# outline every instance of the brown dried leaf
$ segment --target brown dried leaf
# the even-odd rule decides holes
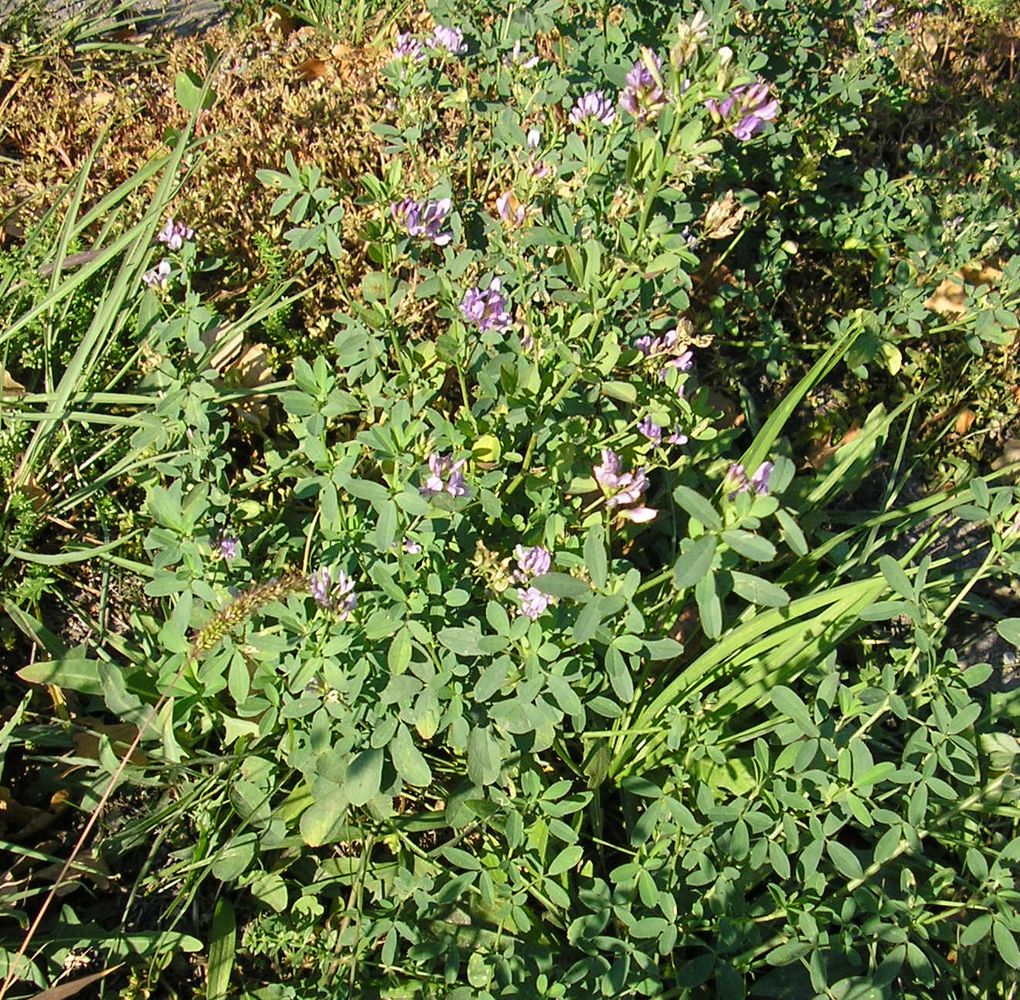
[[[84,976],[50,988],[35,995],[31,1000],[63,1000],[76,995],[88,987],[100,981],[107,976],[121,968],[122,964],[105,969],[100,972]]]
[[[78,756],[99,761],[99,748],[101,736],[105,735],[109,740],[113,751],[119,757],[123,755],[134,740],[137,733],[137,727],[127,723],[113,724],[104,724],[97,721],[83,719],[79,721],[88,724],[90,730],[76,733],[73,738]],[[129,757],[129,763],[142,766],[149,762],[148,755],[137,749]]]
[[[269,384],[273,381],[273,371],[270,361],[269,350],[264,344],[256,343],[248,346],[232,361],[224,368],[224,375],[228,377],[232,383],[244,388],[253,389]]]
[[[738,229],[741,223],[747,214],[747,209],[737,202],[732,191],[728,191],[721,199],[717,199],[709,208],[706,213],[703,230],[705,238],[712,239],[722,239],[732,236]]]
[[[331,77],[333,74],[332,66],[321,59],[315,58],[309,58],[297,66],[297,75],[305,81],[310,82],[326,77]]]
[[[23,394],[27,391],[24,385],[23,385],[9,375],[5,369],[0,368],[0,388],[4,394]]]
[[[808,462],[816,471],[820,471],[842,446],[851,442],[860,431],[860,424],[855,421],[837,444],[832,444],[832,433],[827,434],[825,438],[818,442],[808,451],[807,458]]]
[[[944,316],[963,316],[966,312],[966,306],[964,305],[965,293],[963,286],[949,279],[944,279],[924,304],[925,308]]]
[[[1020,462],[1020,439],[1014,438],[1010,438],[1005,442],[1003,454],[991,464],[994,471],[1009,465]]]
[[[976,414],[968,408],[960,411],[956,419],[954,426],[955,433],[961,436],[967,434],[971,428],[976,418]]]
[[[224,369],[224,377],[232,384],[248,389],[257,389],[272,382],[274,375],[268,348],[264,344],[256,343],[249,346]],[[255,397],[238,401],[234,404],[240,415],[248,423],[262,428],[268,423],[270,412],[267,402],[263,398]]]
[[[927,309],[947,317],[961,317],[966,315],[966,286],[995,285],[1001,277],[1002,272],[990,265],[977,262],[963,266],[957,275],[943,280],[924,304]]]

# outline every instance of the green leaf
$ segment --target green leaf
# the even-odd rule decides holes
[[[916,596],[914,588],[906,574],[896,560],[886,555],[881,557],[878,562],[882,573],[891,588],[908,602],[916,602]]]
[[[216,901],[211,926],[208,961],[206,997],[210,1000],[221,1000],[227,996],[236,952],[236,919],[234,909],[229,899],[222,897]]]
[[[90,695],[98,696],[102,694],[102,685],[100,681],[99,662],[83,658],[65,658],[59,660],[41,661],[25,667],[17,672],[17,676],[28,683],[47,684]]]
[[[1015,646],[1020,647],[1020,618],[1010,618],[1004,619],[997,623],[996,628],[999,635],[1006,641]]]
[[[600,525],[595,525],[587,533],[584,544],[584,558],[586,566],[593,582],[598,589],[606,585],[608,578],[608,564],[606,552],[604,528]]]
[[[405,725],[401,724],[389,746],[390,755],[394,766],[405,782],[416,787],[427,787],[432,782],[432,773],[425,758],[415,745],[411,736]]]
[[[831,839],[826,845],[826,850],[836,869],[849,879],[858,879],[864,874],[860,861],[852,851],[837,841]]]
[[[580,600],[589,596],[591,592],[590,586],[585,582],[567,574],[556,572],[551,572],[535,577],[532,583],[540,591],[549,596],[569,598],[576,600]]]
[[[775,546],[768,540],[752,533],[739,529],[733,529],[722,532],[721,538],[730,548],[746,558],[760,562],[768,562],[774,559],[776,555]]]
[[[720,600],[717,593],[714,573],[709,572],[698,581],[695,587],[695,597],[703,630],[708,638],[713,639],[718,638],[722,631],[722,609]]]
[[[861,620],[868,621],[880,621],[908,615],[913,608],[913,604],[902,601],[885,600],[875,602],[862,609],[860,616]]]
[[[182,71],[175,76],[175,97],[179,105],[186,111],[193,114],[201,110],[211,108],[214,102],[215,95],[211,89],[203,95],[203,82],[200,76],[192,71]]]
[[[812,737],[817,737],[819,732],[811,717],[808,707],[796,692],[783,685],[779,685],[770,690],[770,699],[774,707],[780,712],[793,720],[805,735]]]
[[[977,944],[984,939],[992,928],[994,919],[992,913],[983,913],[970,922],[962,933],[960,940],[961,946],[970,947]]]
[[[396,504],[390,499],[375,506],[378,514],[376,525],[372,539],[377,552],[384,553],[391,548],[397,535],[398,523],[398,514]]]
[[[693,586],[709,572],[716,550],[716,539],[710,535],[704,535],[695,540],[685,539],[681,545],[681,554],[674,565],[673,580],[675,589],[682,590]]]
[[[311,847],[317,847],[336,842],[342,838],[345,827],[344,821],[349,803],[347,798],[335,784],[319,777],[313,787],[313,803],[301,813],[299,825],[300,834],[304,843]]]
[[[387,667],[392,675],[402,674],[410,663],[412,656],[412,645],[410,635],[406,627],[400,629],[393,637],[387,652]]]
[[[1017,945],[1015,937],[1001,920],[996,919],[993,924],[992,932],[993,940],[1000,955],[1005,963],[1014,969],[1020,969],[1020,950]]]
[[[181,485],[178,480],[169,490],[156,486],[151,487],[147,496],[147,502],[154,519],[163,526],[175,531],[180,532],[184,530],[184,521],[181,506]]]
[[[784,589],[756,575],[749,574],[734,570],[732,574],[734,592],[752,604],[772,608],[781,608],[787,606],[790,602],[789,596]]]
[[[448,627],[440,630],[437,636],[438,641],[447,648],[458,655],[465,656],[476,656],[481,654],[480,642],[482,638],[478,628]]]
[[[584,848],[579,845],[573,845],[565,848],[553,859],[545,873],[550,878],[561,874],[575,867],[584,855]]]
[[[352,478],[342,484],[351,495],[361,499],[367,500],[379,511],[390,502],[390,492],[386,486],[372,481]]]
[[[288,892],[286,884],[282,876],[276,872],[266,872],[257,878],[250,887],[253,896],[276,913],[281,913],[287,908],[288,900]]]
[[[492,784],[499,778],[501,763],[497,744],[487,727],[474,727],[469,735],[467,749],[468,776],[475,785],[484,786]]]
[[[675,488],[673,495],[674,499],[688,514],[692,518],[711,530],[719,530],[721,526],[720,516],[709,501],[698,493],[686,486],[680,485]]]
[[[776,518],[779,523],[786,541],[792,551],[799,556],[805,556],[809,550],[806,540],[800,528],[789,512],[782,508],[776,510]]]
[[[779,967],[790,965],[812,950],[813,946],[809,943],[800,941],[792,941],[772,949],[766,956],[766,961],[771,965]]]
[[[363,806],[379,793],[381,784],[384,756],[381,749],[371,748],[363,751],[357,755],[348,767],[345,779],[344,789],[349,802],[356,806]]]
[[[645,640],[645,646],[649,659],[657,661],[675,658],[683,653],[684,647],[680,642],[670,638]]]

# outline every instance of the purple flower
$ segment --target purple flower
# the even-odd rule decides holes
[[[514,44],[513,49],[510,55],[504,58],[505,65],[516,65],[525,70],[533,69],[539,62],[538,55],[527,57],[523,54],[520,40],[518,39]]]
[[[731,501],[739,494],[749,491],[750,486],[744,466],[738,463],[733,463],[730,467],[727,473],[726,482],[734,488],[728,493],[728,497]]]
[[[517,561],[517,568],[513,577],[520,582],[525,582],[532,577],[542,575],[549,572],[552,562],[552,557],[550,552],[542,546],[525,547],[517,544],[514,551],[514,556]]]
[[[229,561],[235,559],[239,555],[240,544],[237,538],[223,535],[219,540],[217,546],[218,553],[224,560]]]
[[[750,479],[750,484],[758,494],[764,495],[769,492],[770,483],[775,464],[769,461],[764,461],[753,474]]]
[[[172,251],[177,251],[181,249],[185,240],[191,240],[194,235],[194,230],[188,227],[183,222],[176,222],[171,216],[166,222],[163,228],[156,236],[156,241],[164,244]]]
[[[631,507],[638,503],[642,498],[648,487],[648,480],[644,469],[640,469],[633,473],[628,473],[621,476],[617,490],[607,501],[607,507]]]
[[[659,377],[662,381],[671,367],[681,372],[688,372],[694,367],[694,354],[686,345],[686,337],[681,338],[681,326],[679,325],[661,336],[653,337],[647,334],[634,340],[634,347],[648,358],[665,359],[665,363],[659,372]],[[682,319],[680,323],[689,327],[684,332],[689,335],[691,328],[688,321]],[[683,396],[683,387],[679,386],[679,394]]]
[[[446,492],[453,497],[466,497],[469,491],[461,469],[462,461],[455,464],[450,473],[446,488]]]
[[[171,270],[171,265],[167,260],[163,259],[155,268],[144,273],[142,277],[143,282],[150,288],[157,287],[164,290],[167,286]]]
[[[662,60],[654,51],[643,47],[640,59],[636,62],[626,77],[626,85],[620,97],[620,105],[642,124],[653,120],[666,105],[668,99],[662,85]]]
[[[510,316],[508,310],[508,301],[501,293],[501,279],[493,278],[487,290],[476,287],[468,290],[459,308],[465,321],[476,324],[483,333],[492,330],[505,330],[510,324]]]
[[[425,236],[438,246],[444,246],[453,238],[451,233],[442,231],[443,226],[452,209],[452,202],[449,198],[421,203],[409,198],[391,204],[390,210],[394,220],[412,236]]]
[[[869,36],[880,36],[885,34],[892,24],[895,13],[894,7],[880,7],[880,0],[862,0],[861,6],[855,13],[853,19],[856,27]]]
[[[730,500],[734,499],[738,494],[748,492],[753,488],[760,496],[769,493],[771,477],[774,469],[774,463],[765,460],[755,471],[749,479],[743,464],[732,464],[727,474],[727,481],[732,488],[728,495]]]
[[[537,149],[541,141],[541,131],[537,128],[532,128],[528,130],[526,141],[527,147],[531,150]]]
[[[521,606],[521,613],[531,620],[536,620],[546,611],[550,604],[550,597],[534,587],[530,587],[517,590]]]
[[[572,124],[579,126],[586,122],[598,122],[604,125],[611,125],[615,119],[615,112],[612,101],[603,90],[587,92],[575,103],[569,115]]]
[[[327,606],[331,581],[331,574],[327,568],[322,567],[312,573],[310,579],[310,592],[316,602],[323,606]]]
[[[604,448],[601,452],[602,463],[593,467],[594,478],[604,492],[609,493],[617,488],[621,479],[622,465],[619,456],[611,450]]]
[[[615,508],[620,517],[638,523],[649,521],[656,516],[657,511],[640,505],[648,486],[647,475],[643,469],[633,472],[623,473],[619,455],[608,449],[603,449],[601,453],[602,463],[593,467],[594,478],[607,497],[606,504],[607,508]]]
[[[404,538],[402,545],[403,551],[408,554],[419,554],[422,550],[421,544],[409,538]]]
[[[321,567],[310,575],[310,593],[319,605],[336,613],[340,620],[345,620],[357,605],[357,596],[354,592],[355,582],[342,569],[338,572],[336,582],[332,581],[330,570],[325,567]]]
[[[420,493],[425,496],[434,496],[444,492],[453,497],[462,497],[467,495],[469,491],[461,470],[464,464],[463,460],[454,462],[451,456],[432,453],[429,457],[428,462],[430,473],[426,478],[424,485],[420,489]]]
[[[467,46],[463,39],[463,32],[459,29],[437,25],[434,30],[432,39],[430,43],[431,47],[444,50],[453,55],[462,55],[467,52]]]
[[[422,62],[427,58],[420,41],[409,32],[397,33],[396,43],[392,51],[391,58],[396,59],[404,59],[415,62]]]
[[[701,46],[708,40],[709,30],[709,21],[703,11],[698,11],[690,23],[681,23],[677,30],[677,40],[671,51],[671,58],[673,66],[677,68],[694,58]]]
[[[770,96],[770,85],[761,80],[752,85],[742,85],[734,88],[722,102],[712,99],[706,100],[705,105],[714,121],[721,124],[727,124],[731,132],[739,141],[747,141],[763,131],[766,122],[774,120],[778,116],[779,107],[778,100]]]
[[[505,192],[496,199],[496,209],[501,220],[508,225],[518,228],[524,225],[527,219],[527,207],[519,202],[511,192]]]
[[[682,445],[687,443],[689,439],[688,436],[679,431],[673,431],[667,439],[667,442],[671,444]]]
[[[638,431],[650,441],[656,444],[661,444],[663,433],[663,429],[652,421],[651,416],[646,416],[638,423],[637,427]]]

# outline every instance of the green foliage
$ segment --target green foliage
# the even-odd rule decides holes
[[[929,397],[912,384],[910,339],[932,334],[920,271],[938,281],[980,252],[1012,250],[1003,201],[986,188],[964,247],[919,227],[933,196],[879,168],[851,174],[844,154],[872,112],[903,103],[893,57],[902,37],[871,45],[875,25],[834,4],[712,4],[702,15],[653,5],[616,11],[553,1],[521,9],[436,7],[437,21],[465,35],[388,62],[391,104],[375,125],[385,163],[378,175],[326,184],[323,168],[286,155],[283,170],[261,169],[295,269],[357,255],[360,271],[340,289],[323,351],[295,336],[282,379],[251,384],[223,379],[221,353],[284,317],[285,252],[258,236],[268,281],[239,319],[222,314],[204,283],[201,240],[183,239],[161,272],[145,270],[190,138],[180,137],[147,217],[14,316],[0,342],[11,342],[100,274],[110,293],[53,380],[13,415],[31,426],[12,476],[27,497],[28,470],[47,470],[57,510],[100,491],[131,515],[131,533],[24,550],[41,510],[11,501],[6,561],[59,572],[80,562],[131,577],[138,597],[117,607],[125,625],[75,646],[48,632],[24,590],[5,606],[36,652],[17,677],[79,695],[95,746],[73,792],[92,811],[114,782],[145,797],[146,808],[104,825],[96,856],[133,878],[113,928],[52,912],[25,981],[53,984],[76,949],[93,948],[105,963],[130,958],[141,990],[157,982],[175,952],[206,948],[208,996],[691,997],[1001,996],[1017,985],[1016,698],[989,689],[990,665],[958,662],[955,627],[962,611],[987,610],[986,585],[1017,574],[1020,495],[1004,473],[916,484],[915,418]],[[903,378],[825,461],[806,465],[797,414],[824,387],[877,378]],[[806,231],[830,272],[845,253],[868,257],[867,291],[811,314],[811,341],[781,327]],[[971,284],[965,313],[944,325],[975,358],[1008,345],[1019,257],[1003,261],[998,285]],[[92,482],[61,493],[59,429],[123,414],[117,460],[85,455]],[[750,122],[720,109],[764,77],[781,104]],[[757,364],[766,386],[738,418],[719,399]],[[631,87],[642,91],[580,121],[569,115],[586,92]],[[106,350],[124,329],[138,338],[139,358],[118,367]],[[29,751],[35,735],[20,713],[2,738]],[[88,229],[72,203],[55,254]],[[729,365],[725,352],[749,335],[760,345]],[[656,39],[662,63],[637,43]],[[998,629],[1015,643],[1015,618]]]

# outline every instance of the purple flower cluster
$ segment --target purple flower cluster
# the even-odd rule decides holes
[[[642,124],[652,121],[666,105],[668,101],[662,82],[662,59],[651,49],[643,48],[640,59],[635,64],[627,75],[624,89],[620,97],[620,105]]]
[[[227,535],[222,535],[217,544],[217,551],[221,558],[227,561],[231,561],[239,556],[240,544],[238,539]]]
[[[310,593],[319,605],[336,613],[340,620],[345,620],[357,605],[357,596],[354,590],[354,581],[343,570],[339,571],[335,583],[329,568],[321,567],[312,573],[309,582]]]
[[[181,250],[184,242],[194,237],[194,230],[170,217],[156,237],[156,241],[165,244],[171,252]]]
[[[507,298],[501,292],[501,279],[493,278],[487,291],[475,286],[466,293],[460,307],[461,313],[465,320],[478,326],[482,332],[505,330],[511,323]]]
[[[422,62],[427,58],[420,41],[409,32],[397,33],[396,43],[392,51],[391,58],[405,60],[413,62]]]
[[[520,39],[515,41],[511,54],[504,58],[504,65],[518,66],[524,70],[530,70],[539,64],[539,57],[536,55],[529,57],[525,56],[522,50]]]
[[[163,258],[156,267],[144,273],[142,277],[143,282],[150,288],[156,288],[165,289],[168,284],[171,268],[170,262]]]
[[[660,380],[664,379],[671,368],[685,373],[693,368],[694,360],[693,352],[685,346],[686,342],[681,336],[680,326],[660,336],[654,337],[647,335],[637,338],[634,342],[634,347],[647,357],[666,360],[659,373]],[[682,385],[679,394],[684,394]]]
[[[706,100],[705,105],[714,121],[728,126],[731,133],[740,141],[747,141],[763,131],[766,122],[774,120],[778,116],[779,106],[778,100],[770,96],[770,84],[760,81],[752,85],[742,85],[734,88],[722,102],[712,99]]]
[[[662,444],[664,437],[664,429],[658,425],[654,423],[650,415],[646,415],[637,425],[637,430],[650,441],[655,444]],[[690,438],[679,431],[674,431],[664,438],[666,443],[681,445],[687,443]]]
[[[517,567],[513,574],[516,581],[525,582],[533,577],[548,573],[552,564],[552,557],[550,552],[542,546],[525,547],[517,544],[514,551],[514,556],[517,561]]]
[[[496,201],[497,213],[502,222],[512,227],[519,228],[523,226],[527,220],[527,206],[518,201],[512,193],[508,191],[499,196]]]
[[[569,115],[570,123],[580,127],[587,122],[597,122],[607,126],[611,125],[615,119],[615,112],[612,100],[607,96],[605,90],[598,90],[585,93],[573,106]]]
[[[862,0],[861,7],[854,13],[854,20],[855,26],[869,36],[882,36],[888,31],[894,21],[895,11],[894,7],[881,7],[882,0]]]
[[[593,467],[594,478],[607,498],[607,507],[616,509],[620,517],[638,523],[650,521],[656,516],[657,512],[642,505],[648,482],[644,469],[625,473],[619,456],[611,450],[604,448],[601,452],[602,463]]]
[[[430,47],[443,50],[453,55],[464,55],[467,51],[467,45],[464,41],[463,32],[459,29],[437,25],[434,29],[432,38],[429,42]]]
[[[448,198],[423,203],[407,198],[400,202],[393,202],[390,208],[391,214],[395,221],[412,236],[425,236],[438,246],[445,246],[452,238],[452,233],[441,231],[452,209],[452,202]]]
[[[769,461],[764,461],[756,470],[749,479],[743,464],[732,464],[727,474],[727,481],[734,487],[728,495],[731,500],[739,494],[748,492],[752,489],[759,495],[768,494],[770,488],[771,478],[775,465]]]
[[[419,492],[424,496],[434,496],[445,492],[453,497],[465,497],[469,491],[462,471],[464,460],[453,461],[451,456],[433,453],[428,457],[429,474]]]
[[[518,545],[513,552],[517,562],[517,567],[512,576],[517,583],[528,584],[535,577],[549,572],[552,564],[552,557],[550,552],[541,546],[526,547]],[[549,607],[551,598],[533,586],[528,585],[517,589],[518,597],[521,603],[521,613],[533,621],[539,618]]]

